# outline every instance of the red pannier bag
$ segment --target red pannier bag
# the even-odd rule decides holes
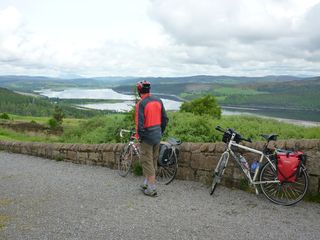
[[[287,151],[283,152],[279,151],[281,152],[277,152],[277,172],[278,180],[281,182],[295,182],[297,178],[299,168],[300,168],[301,157],[300,157],[303,153],[304,152],[297,151],[293,152]]]

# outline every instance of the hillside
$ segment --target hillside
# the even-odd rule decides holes
[[[40,97],[36,97],[28,96],[16,93],[10,90],[4,88],[0,88],[0,113],[4,112],[12,114],[24,115],[29,116],[51,116],[56,105],[55,103],[46,98]],[[63,110],[64,114],[68,117],[76,117],[81,118],[86,117],[90,117],[104,113],[106,113],[105,111],[91,110],[83,110],[75,108],[70,105],[66,104],[59,104]]]
[[[281,82],[279,83],[261,83],[246,85],[244,87],[252,90],[257,92],[260,95],[248,94],[234,94],[226,96],[221,102],[221,103],[229,105],[234,105],[257,106],[294,108],[303,109],[320,110],[320,101],[318,101],[319,96],[320,92],[320,77],[302,80]]]

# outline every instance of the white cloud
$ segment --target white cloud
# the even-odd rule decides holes
[[[202,74],[251,75],[280,74],[319,74],[320,64],[320,33],[317,26],[320,21],[320,0],[228,0],[224,1],[216,0],[149,0],[141,0],[129,5],[134,11],[122,10],[118,3],[114,12],[110,7],[104,19],[103,11],[97,6],[104,1],[93,0],[93,9],[100,11],[96,15],[94,11],[86,11],[89,5],[81,5],[81,12],[73,14],[76,9],[72,3],[66,5],[62,15],[48,13],[49,19],[45,18],[46,12],[34,14],[32,20],[29,11],[12,6],[0,9],[0,74],[60,75],[69,74],[88,76],[117,75],[126,76],[176,76]],[[59,21],[52,20],[52,15],[59,16]],[[66,18],[72,14],[72,21]],[[54,13],[60,8],[57,5]],[[36,19],[37,14],[42,17]],[[86,18],[81,17],[86,13]],[[126,0],[120,1],[125,4]]]
[[[298,72],[308,61],[316,69],[319,65],[320,60],[319,55],[320,36],[317,25],[320,21],[320,1],[280,1],[230,0],[226,1],[212,0],[204,0],[200,1],[192,0],[154,0],[150,14],[178,44],[188,46],[187,50],[188,61],[198,64],[210,64],[217,65],[223,68],[229,68],[231,72],[240,66],[246,67],[251,63],[251,69],[262,65],[271,72],[274,69],[281,73],[277,66],[288,64],[295,62],[296,70],[289,66],[287,70]]]

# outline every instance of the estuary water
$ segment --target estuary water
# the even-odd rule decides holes
[[[91,99],[114,100],[122,100],[114,103],[102,103],[80,104],[76,106],[87,108],[103,110],[109,110],[121,112],[129,111],[134,104],[134,95],[124,94],[118,93],[111,89],[105,88],[107,89],[88,89],[70,88],[72,89],[67,89],[60,91],[55,91],[48,89],[37,91],[39,94],[50,98],[69,99]],[[164,98],[160,98],[163,102],[164,106],[167,110],[179,110],[180,106],[183,102],[168,99]]]

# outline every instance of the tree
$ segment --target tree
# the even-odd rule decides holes
[[[54,131],[58,131],[63,130],[62,128],[62,124],[64,116],[64,114],[61,107],[57,106],[55,106],[55,108],[51,118],[48,121],[49,127],[50,125],[50,130]]]
[[[180,110],[180,111],[185,112],[190,112],[197,115],[202,115],[206,114],[211,116],[214,118],[220,118],[221,116],[221,109],[216,100],[214,96],[210,95],[206,95],[206,96],[199,98],[193,100],[189,102],[185,102],[181,105]]]
[[[56,105],[53,113],[53,119],[56,120],[57,124],[60,125],[62,124],[64,116],[64,114],[61,107],[57,106]]]

